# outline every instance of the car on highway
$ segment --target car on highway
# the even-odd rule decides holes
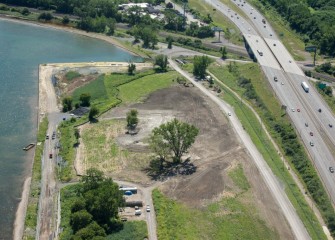
[[[49,134],[47,134],[46,137],[46,139],[49,139]]]
[[[333,126],[332,124],[328,124],[331,129]]]
[[[256,19],[256,17],[253,18]]]
[[[329,167],[329,171],[332,173],[334,173],[334,171],[333,167]]]
[[[291,59],[290,61],[289,59],[289,63],[292,63]]]
[[[150,206],[148,204],[146,207],[146,211],[149,212],[150,212]]]
[[[310,136],[313,136],[313,132],[310,132]]]
[[[305,126],[308,127],[308,123],[305,123]]]
[[[322,111],[320,107],[318,110],[318,112],[320,112],[321,114]]]
[[[295,112],[295,109],[293,108],[290,109],[292,110],[290,111]]]
[[[269,35],[272,36],[272,34]]]
[[[274,77],[274,81],[277,82],[278,80],[278,79],[275,75]]]
[[[264,28],[266,28],[266,25],[264,25]]]
[[[300,112],[300,109],[298,107],[297,112]]]
[[[314,144],[311,140],[310,142],[310,146],[314,146]]]
[[[284,85],[284,82],[281,82],[281,85]]]
[[[53,154],[51,152],[49,155],[50,160],[51,159],[53,158]]]
[[[273,45],[274,46],[276,46],[275,42]]]
[[[232,113],[228,112],[228,116],[231,116],[231,114]]]

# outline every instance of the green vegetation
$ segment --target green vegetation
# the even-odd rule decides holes
[[[119,191],[119,186],[110,178],[104,177],[102,172],[95,169],[87,169],[87,176],[82,176],[81,183],[64,189],[61,194],[62,208],[62,221],[61,223],[64,230],[61,235],[61,239],[91,239],[98,236],[105,237],[109,234],[120,231],[123,227],[123,223],[120,219],[118,213],[118,209],[125,206],[124,205],[123,191]]]
[[[82,76],[81,74],[75,71],[68,71],[65,75],[66,80],[68,81],[72,81],[72,80],[81,76]]]
[[[205,77],[207,68],[211,62],[211,59],[207,56],[194,56],[193,63],[193,75],[198,78],[200,79],[204,79]]]
[[[241,202],[246,195],[238,195],[234,197],[226,197],[217,202],[213,203],[202,209],[194,209],[176,201],[169,199],[162,194],[159,190],[155,189],[152,194],[156,213],[157,225],[157,234],[159,240],[176,239],[192,240],[201,239],[225,240],[232,239],[248,239],[252,240],[267,239],[279,239],[278,235],[269,229],[263,221],[259,219],[258,215],[255,211],[255,207],[250,204]]]
[[[171,121],[161,125],[153,129],[151,138],[150,143],[152,147],[151,148],[155,150],[156,154],[159,155],[162,160],[165,160],[166,155],[161,155],[162,152],[166,153],[167,152],[173,153],[172,159],[174,163],[180,163],[182,155],[189,149],[194,142],[199,132],[199,129],[192,125],[178,120],[176,118]]]
[[[233,43],[238,45],[242,45],[243,41],[240,35],[240,32],[238,28],[225,16],[210,5],[208,4],[204,1],[193,0],[189,0],[189,5],[196,13],[207,16],[208,13],[211,17],[213,21],[212,25],[218,26],[224,30],[224,32],[222,35]]]
[[[146,76],[138,79],[138,80],[119,87],[119,96],[124,103],[137,102],[143,100],[144,97],[151,93],[160,89],[166,88],[172,85],[174,80],[179,74],[174,71],[169,71],[169,72]]]
[[[34,229],[36,228],[37,220],[38,203],[40,194],[41,169],[41,160],[43,152],[45,138],[48,126],[48,118],[44,117],[42,121],[39,125],[37,136],[37,142],[40,142],[41,144],[36,146],[35,150],[34,161],[32,171],[32,176],[30,190],[28,203],[25,221],[25,228]],[[33,239],[36,237],[34,236],[30,236],[28,232],[25,232],[25,237]]]
[[[319,83],[315,83],[316,88],[321,95],[327,103],[330,108],[331,108],[335,115],[335,98],[333,94],[332,93],[333,90],[331,86],[327,86],[323,89],[320,88],[319,85],[322,82],[317,82]]]
[[[318,0],[314,1],[286,0],[253,0],[252,2],[259,7],[263,5],[267,12],[271,8],[275,8],[278,13],[285,19],[294,30],[302,34],[305,43],[309,45],[312,44],[318,46],[321,54],[326,54],[331,56],[335,55],[334,33],[335,13],[334,6],[335,8],[335,1],[331,0],[331,1]]]
[[[241,164],[239,164],[239,165],[228,173],[229,176],[240,189],[244,191],[248,190],[250,187],[250,186],[247,179],[244,174],[243,169]]]
[[[107,240],[142,240],[148,238],[147,227],[147,225],[145,221],[130,221],[124,223],[123,229],[118,232],[115,233],[108,236],[107,235]]]
[[[307,188],[319,207],[325,218],[327,218],[328,214],[332,215],[333,211],[329,201],[314,169],[307,157],[293,129],[277,101],[272,97],[271,91],[262,89],[267,86],[266,81],[261,77],[259,68],[252,64],[240,65],[236,65],[229,72],[229,66],[222,68],[211,67],[210,69],[219,79],[241,95],[249,91],[248,100],[262,118],[270,132],[290,161],[295,170],[305,183]],[[250,109],[243,104],[241,104],[241,100],[234,95],[227,89],[223,87],[226,94],[223,95],[224,100],[231,104],[244,127],[274,173],[282,180],[286,187],[286,192],[289,198],[313,239],[325,239],[324,234],[313,213],[305,201],[303,196],[290,175],[286,170],[280,157],[271,143],[263,132],[259,122]],[[246,79],[244,76],[248,76],[249,83],[239,86],[239,80]],[[318,185],[317,192],[313,188]],[[250,70],[244,71],[240,70],[243,68]]]

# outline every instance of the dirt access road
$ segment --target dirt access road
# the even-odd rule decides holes
[[[303,240],[310,239],[310,237],[306,229],[297,214],[294,208],[288,198],[285,192],[281,187],[275,176],[259,152],[246,132],[244,131],[242,126],[237,117],[233,114],[230,118],[232,125],[247,149],[251,155],[271,192],[276,200],[287,220],[297,240],[298,238]],[[170,66],[180,73],[190,81],[212,100],[221,108],[223,112],[227,113],[229,112],[233,113],[233,110],[233,109],[216,96],[214,95],[201,84],[188,74],[181,69],[179,67],[175,62],[169,59]]]

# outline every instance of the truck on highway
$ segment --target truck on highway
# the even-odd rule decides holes
[[[309,91],[309,87],[306,82],[302,82],[301,85],[302,87],[305,91],[307,94]]]

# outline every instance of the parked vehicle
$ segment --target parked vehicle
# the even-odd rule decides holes
[[[141,213],[141,210],[135,210],[135,215],[141,215],[142,211]]]

